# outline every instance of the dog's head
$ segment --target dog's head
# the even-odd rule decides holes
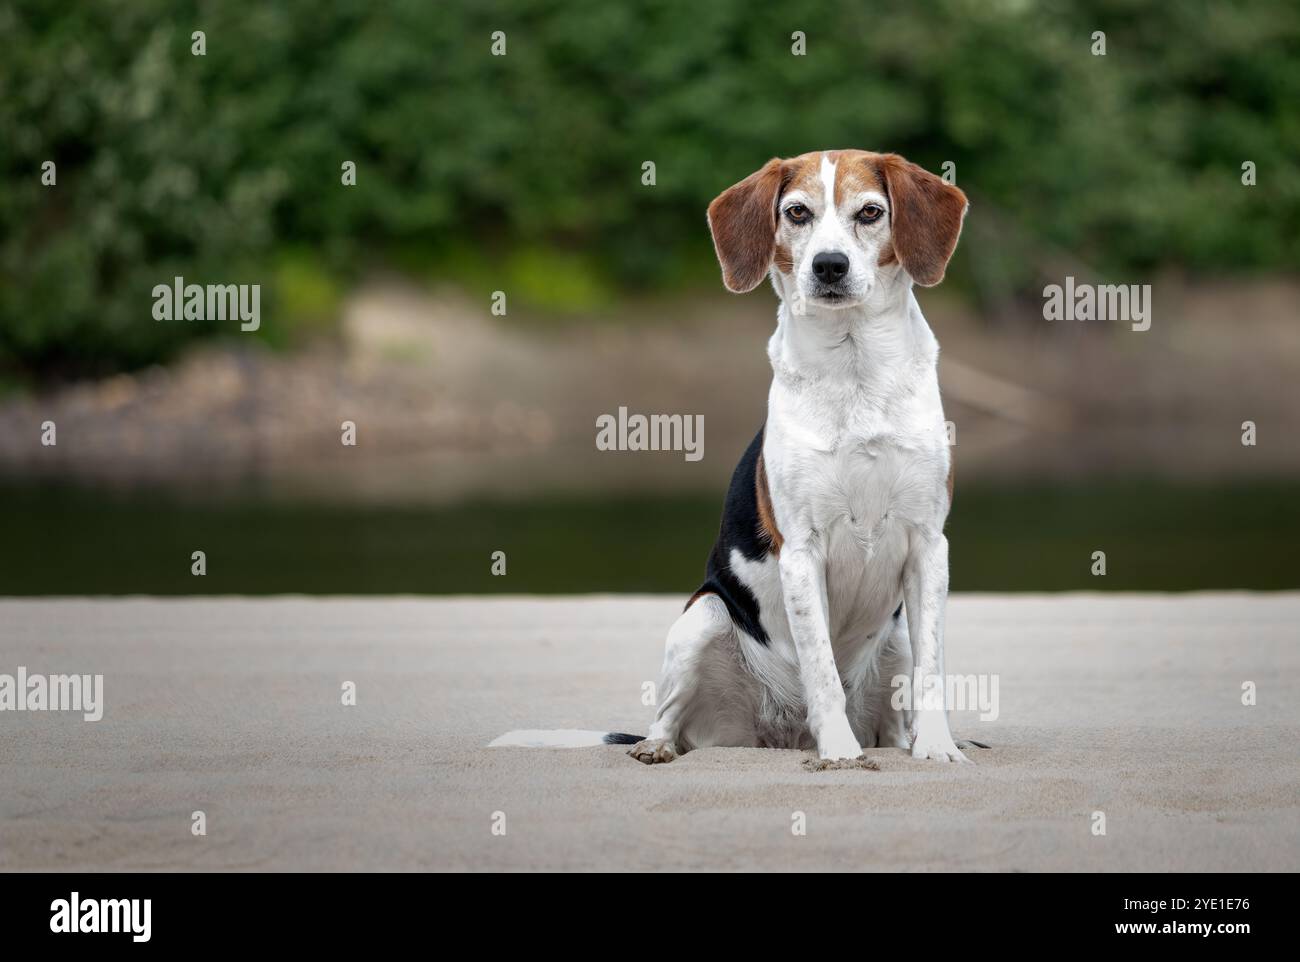
[[[897,155],[853,150],[812,152],[789,160],[774,159],[718,196],[708,207],[708,220],[726,288],[741,294],[754,289],[772,269],[779,273],[786,289],[808,304],[828,309],[861,304],[871,293],[883,271],[903,270],[915,283],[928,287],[940,282],[957,243],[968,201],[961,190]]]

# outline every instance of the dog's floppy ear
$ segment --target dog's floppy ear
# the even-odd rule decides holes
[[[880,158],[879,169],[886,184],[892,207],[891,213],[892,243],[896,256],[913,281],[922,286],[934,286],[943,279],[948,262],[957,244],[968,202],[962,191],[933,174],[895,154],[888,154]]]
[[[717,256],[722,268],[724,284],[732,292],[743,293],[753,290],[767,274],[775,252],[776,203],[782,180],[783,162],[775,157],[757,171],[725,191],[712,201],[708,209],[708,220]]]

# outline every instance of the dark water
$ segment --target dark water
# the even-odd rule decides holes
[[[155,493],[120,494],[54,487],[0,487],[4,505],[0,557],[0,594],[265,594],[671,592],[687,595],[698,585],[718,521],[719,494],[642,498],[560,499],[520,503],[474,503],[451,507],[325,506],[238,497],[195,498]],[[953,591],[1275,589],[1300,588],[1300,524],[1295,485],[1279,483],[1186,486],[1149,482],[1013,488],[965,486],[959,489],[949,529]],[[207,552],[207,576],[190,575],[192,551]],[[506,551],[507,576],[491,575],[491,554]],[[1093,577],[1091,554],[1106,552],[1107,576]]]

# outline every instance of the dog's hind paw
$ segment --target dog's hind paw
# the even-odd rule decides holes
[[[631,757],[647,765],[672,762],[677,756],[676,748],[672,742],[665,739],[645,739],[630,748],[627,753]]]

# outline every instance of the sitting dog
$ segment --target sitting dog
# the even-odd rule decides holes
[[[766,420],[733,474],[705,580],[668,633],[655,719],[647,737],[587,732],[512,732],[492,744],[632,744],[628,754],[648,764],[667,762],[694,748],[713,746],[815,748],[822,759],[852,759],[874,746],[907,748],[916,759],[967,761],[950,733],[943,697],[943,632],[948,580],[948,547],[943,529],[952,499],[951,459],[937,378],[938,345],[913,295],[913,285],[939,284],[959,237],[968,201],[961,190],[897,155],[838,149],[772,161],[716,197],[707,218],[727,289],[747,293],[769,276],[780,300],[777,327],[767,346],[773,372]],[[890,681],[899,674],[913,679],[910,711],[894,709]]]

